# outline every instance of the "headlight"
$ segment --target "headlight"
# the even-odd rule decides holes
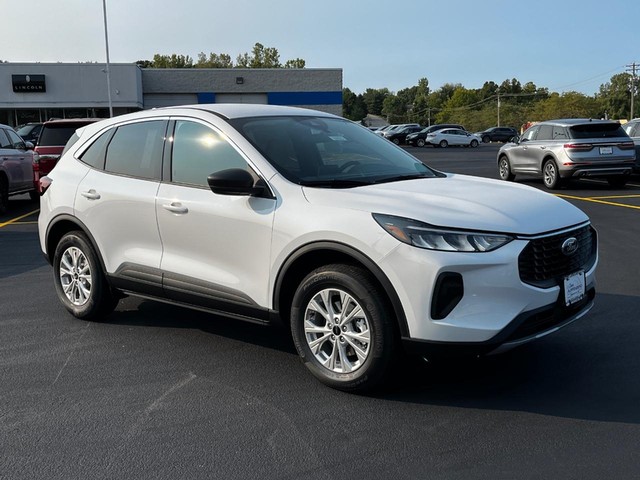
[[[387,232],[403,243],[430,250],[464,252],[488,252],[499,248],[513,240],[512,236],[487,232],[468,232],[456,230],[451,230],[432,226],[428,224],[405,218],[374,213],[373,217]]]

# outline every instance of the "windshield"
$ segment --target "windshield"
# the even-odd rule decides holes
[[[414,157],[385,139],[354,123],[337,118],[307,117],[268,117],[236,119],[231,121],[232,125],[249,140],[284,177],[297,184],[332,188],[345,188],[413,178],[434,177],[441,175],[426,166]]]

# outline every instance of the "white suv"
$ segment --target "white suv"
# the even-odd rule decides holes
[[[351,391],[372,388],[384,379],[399,348],[423,355],[458,352],[481,354],[504,350],[550,333],[584,315],[593,305],[597,251],[596,234],[585,214],[567,202],[527,186],[434,171],[398,147],[358,125],[335,116],[311,110],[260,105],[219,105],[164,108],[124,115],[81,128],[70,141],[57,166],[44,180],[39,227],[41,248],[53,266],[55,286],[61,302],[75,317],[91,319],[110,314],[123,294],[133,294],[265,324],[281,322],[290,327],[295,345],[307,368],[325,384]]]

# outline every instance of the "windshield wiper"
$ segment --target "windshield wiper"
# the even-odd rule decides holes
[[[423,172],[425,173],[408,174],[389,177],[378,179],[373,183],[377,184],[382,183],[386,183],[398,181],[410,180],[424,178],[435,178],[431,173]]]
[[[322,180],[318,179],[319,180],[303,180],[299,182],[301,186],[323,187],[330,188],[350,188],[359,186],[370,185],[373,183],[369,180],[343,179],[326,179]]]

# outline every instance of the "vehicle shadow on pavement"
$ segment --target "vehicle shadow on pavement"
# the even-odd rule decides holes
[[[280,326],[271,327],[190,309],[161,302],[131,298],[126,298],[121,300],[115,312],[108,316],[102,323],[135,327],[186,329],[199,330],[212,335],[219,336],[291,354],[297,356],[289,331]]]
[[[567,418],[612,422],[640,423],[640,384],[637,380],[637,373],[640,369],[640,358],[637,353],[640,342],[637,314],[640,309],[640,297],[608,294],[599,294],[594,309],[584,318],[556,333],[504,354],[474,359],[433,359],[429,362],[414,358],[404,359],[397,368],[390,384],[377,393],[363,396],[372,399],[430,405],[493,410],[520,411]],[[289,333],[282,328],[270,328],[156,302],[125,299],[104,323],[143,328],[197,329],[208,334],[290,354],[292,363],[298,361]]]
[[[20,231],[8,230],[6,226],[5,228],[0,229],[0,279],[18,275],[43,267],[47,264],[40,249],[38,237],[33,231]]]
[[[594,309],[584,318],[558,332],[506,353],[477,359],[437,360],[430,363],[415,363],[413,369],[404,369],[395,380],[391,389],[381,397],[387,400],[478,409],[520,411],[568,418],[609,422],[640,423],[640,381],[638,383],[640,331],[637,313],[640,309],[640,297],[605,294],[599,294]]]

